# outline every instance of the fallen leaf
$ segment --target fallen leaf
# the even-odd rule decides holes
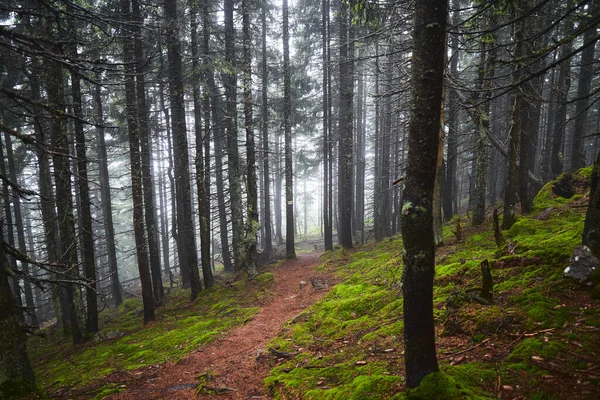
[[[366,361],[362,360],[361,361],[357,361],[356,360],[355,365],[366,365],[367,363]]]

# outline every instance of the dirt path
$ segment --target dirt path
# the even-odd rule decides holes
[[[325,273],[315,271],[315,267],[319,264],[319,253],[301,254],[297,260],[287,261],[278,267],[271,269],[275,276],[272,299],[249,323],[234,330],[222,338],[191,354],[178,362],[143,369],[133,373],[137,379],[133,382],[128,383],[127,389],[119,394],[107,397],[107,399],[192,399],[203,398],[236,399],[266,399],[270,397],[264,392],[262,381],[269,371],[269,367],[257,361],[257,355],[264,349],[268,341],[277,335],[285,322],[324,296],[328,289],[316,290],[310,282],[314,278],[321,282],[326,281],[331,282],[331,277]],[[203,374],[207,374],[205,386],[222,389],[219,395],[197,395],[195,387],[199,382],[199,376]],[[307,283],[302,286],[301,281]]]

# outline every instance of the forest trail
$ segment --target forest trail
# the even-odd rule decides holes
[[[295,260],[287,260],[277,267],[267,267],[264,271],[271,271],[275,277],[272,289],[272,298],[249,322],[177,362],[148,367],[130,372],[134,380],[127,383],[127,389],[119,394],[106,397],[113,400],[146,399],[190,399],[207,398],[232,399],[266,399],[270,397],[264,392],[263,381],[271,367],[256,358],[266,349],[267,343],[279,333],[286,321],[299,313],[324,296],[332,284],[333,278],[329,273],[314,270],[320,263],[319,257],[321,253],[314,252],[302,254]],[[216,389],[218,394],[196,394],[198,384],[202,375],[204,387]],[[311,279],[315,279],[319,282],[329,282],[326,288],[316,289],[311,283]]]

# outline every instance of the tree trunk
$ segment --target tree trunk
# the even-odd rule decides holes
[[[2,235],[2,221],[0,221],[0,335],[0,389],[0,398],[11,398],[16,395],[20,397],[35,389],[35,377],[26,351],[26,335],[22,322],[21,313],[9,285],[8,272],[11,268],[4,250],[4,239]],[[4,203],[4,198],[0,195],[0,204]]]
[[[194,112],[194,122],[196,153],[195,165],[197,180],[199,225],[200,227],[201,263],[205,288],[210,288],[213,284],[213,279],[210,261],[211,256],[210,251],[210,229],[209,218],[210,198],[209,194],[206,190],[207,186],[206,181],[209,176],[209,172],[205,167],[204,142],[208,140],[208,130],[202,130],[202,116],[200,88],[200,75],[197,11],[197,1],[190,1],[191,42],[192,66],[192,85]],[[202,6],[207,7],[206,3]]]
[[[234,0],[224,0],[225,49],[225,60],[228,64],[228,70],[222,75],[225,87],[227,116],[226,122],[227,138],[228,172],[230,203],[232,226],[232,246],[234,258],[234,266],[236,271],[243,269],[244,247],[244,230],[241,177],[237,132],[237,81],[235,49],[235,34],[233,17],[234,5]]]
[[[76,240],[71,185],[71,174],[68,156],[69,151],[64,100],[63,74],[61,64],[55,61],[50,61],[47,67],[47,85],[48,101],[52,108],[54,115],[51,125],[52,146],[54,151],[53,156],[54,175],[56,188],[56,204],[60,242],[60,260],[65,271],[74,278],[78,277]],[[69,321],[74,345],[83,342],[84,330],[79,320],[79,313],[84,310],[78,310],[75,300],[75,288],[73,284],[67,284],[66,289],[69,312]]]
[[[574,171],[585,166],[586,159],[585,155],[584,142],[585,125],[588,112],[592,79],[595,75],[594,71],[595,47],[598,40],[597,29],[599,23],[597,17],[594,24],[593,22],[586,30],[583,37],[583,44],[584,48],[581,55],[578,84],[577,99],[575,110],[575,117],[573,135],[573,140],[571,150],[571,166],[570,170]],[[594,0],[590,6],[589,15],[594,15],[600,8],[600,0]]]
[[[322,73],[323,99],[323,169],[323,214],[324,236],[324,250],[333,250],[333,243],[331,201],[331,197],[332,193],[331,188],[330,170],[331,160],[331,139],[330,121],[329,121],[331,105],[329,101],[330,95],[330,78],[329,63],[330,41],[328,32],[329,16],[329,0],[322,0],[322,24],[321,28],[322,44],[322,53],[323,69]]]
[[[21,208],[20,195],[16,189],[12,189],[12,199],[16,230],[17,231],[18,247],[23,254],[27,254],[27,246],[25,240],[24,221]],[[26,315],[29,316],[29,322],[34,327],[38,327],[39,323],[33,297],[33,293],[30,282],[25,281],[23,285],[27,310]],[[5,136],[7,155],[9,178],[12,182],[18,184],[17,175],[17,168],[14,162],[13,152],[10,134],[5,132]],[[26,262],[21,262],[21,270],[26,276],[30,276],[29,264]],[[8,226],[8,229],[13,229],[13,226]]]
[[[286,258],[291,259],[296,259],[295,244],[294,208],[293,195],[293,166],[292,151],[291,112],[291,76],[289,54],[289,33],[288,0],[283,0],[282,10],[283,28],[283,66],[284,88],[284,105],[283,118],[285,145],[285,184],[286,216]]]
[[[98,156],[98,164],[100,184],[100,190],[102,206],[102,212],[109,269],[111,284],[111,290],[116,308],[123,302],[118,270],[115,241],[114,225],[112,215],[112,207],[108,166],[108,162],[105,138],[103,110],[100,81],[101,83],[101,77],[100,73],[96,73],[96,81],[99,83],[95,86],[94,97],[97,146]]]
[[[136,96],[138,104],[138,113],[141,153],[141,161],[143,189],[145,226],[147,233],[149,258],[155,305],[161,305],[164,289],[162,279],[157,225],[155,215],[156,205],[154,187],[154,182],[151,170],[151,143],[148,120],[148,108],[146,100],[145,79],[145,63],[143,46],[142,27],[144,22],[140,11],[139,0],[132,0],[133,18],[135,22],[134,36],[136,85]]]
[[[249,0],[242,0],[243,34],[243,83],[244,119],[246,138],[247,176],[247,217],[243,252],[244,250],[245,267],[249,279],[253,279],[258,273],[256,261],[257,249],[257,234],[259,229],[258,212],[258,196],[257,183],[254,129],[253,125],[251,64],[252,60],[251,55],[251,48],[252,40],[251,36]]]
[[[353,161],[352,151],[353,141],[353,64],[349,42],[348,25],[348,13],[347,6],[340,3],[339,17],[339,38],[340,46],[339,61],[340,84],[339,97],[340,101],[338,175],[338,208],[339,218],[338,241],[345,248],[349,249],[353,247],[352,238],[352,225],[353,181],[352,177]]]
[[[55,208],[55,200],[52,183],[52,178],[50,170],[50,158],[47,152],[40,145],[35,147],[38,162],[40,201],[40,205],[44,230],[45,247],[48,261],[57,263],[59,260],[59,251],[60,243]],[[66,289],[56,284],[52,289],[52,293],[55,315],[59,324],[67,334],[69,330],[69,308],[67,297]],[[40,84],[37,73],[35,72],[29,75],[31,88],[32,99],[36,101],[40,101]],[[45,146],[50,146],[48,138],[44,134],[44,130],[39,119],[35,119],[34,126],[36,140]]]
[[[144,221],[142,178],[140,151],[140,142],[136,94],[136,87],[134,79],[134,49],[133,40],[128,32],[131,22],[132,24],[130,0],[121,0],[121,12],[125,22],[122,34],[123,58],[125,65],[125,91],[127,126],[128,126],[131,172],[133,211],[133,225],[140,282],[142,287],[142,296],[144,312],[144,324],[155,320],[155,308],[145,232]]]
[[[271,217],[270,180],[269,151],[269,143],[268,120],[269,116],[268,105],[268,79],[267,52],[267,33],[266,14],[267,2],[263,2],[261,6],[261,29],[262,39],[261,43],[262,47],[262,70],[261,85],[262,83],[261,99],[262,103],[261,108],[262,135],[263,155],[263,199],[264,203],[263,208],[264,245],[263,252],[265,260],[268,260],[272,252],[272,226]]]
[[[456,183],[458,135],[459,121],[458,122],[459,101],[456,89],[452,88],[448,90],[447,103],[447,108],[448,113],[446,119],[448,128],[448,132],[446,137],[447,145],[446,167],[445,172],[442,197],[444,220],[449,221],[455,213],[456,194]],[[451,34],[450,47],[453,53],[450,59],[450,76],[456,79],[458,72],[459,49],[458,34]],[[452,22],[453,26],[458,26],[460,23],[460,0],[452,0],[452,9],[453,7]]]
[[[591,249],[595,256],[600,257],[600,152],[599,152],[592,170],[590,195],[584,227],[582,244],[587,246]]]
[[[202,288],[199,275],[197,254],[191,202],[191,186],[189,176],[189,157],[185,115],[183,71],[176,2],[164,0],[164,9],[167,29],[166,42],[168,50],[169,76],[169,94],[172,112],[171,120],[175,154],[174,158],[176,191],[177,201],[178,255],[180,267],[183,275],[184,266],[188,273],[192,300],[196,298]]]
[[[445,31],[447,15],[447,3],[435,0],[417,0],[415,6],[412,66],[412,90],[411,113],[409,127],[409,148],[401,222],[402,235],[405,247],[403,281],[402,287],[404,298],[404,327],[406,382],[408,388],[417,387],[423,378],[430,373],[438,371],[435,344],[435,332],[433,320],[433,286],[435,250],[432,222],[432,204],[439,140],[441,102],[442,98],[445,43]],[[423,79],[426,73],[427,79]]]

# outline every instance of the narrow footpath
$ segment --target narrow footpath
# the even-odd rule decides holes
[[[288,260],[278,266],[269,269],[275,277],[272,289],[272,298],[251,321],[175,363],[164,364],[131,372],[137,377],[134,381],[128,382],[126,390],[117,395],[113,395],[105,398],[114,400],[167,399],[197,399],[208,398],[231,399],[267,399],[271,397],[264,391],[262,382],[270,368],[256,358],[266,350],[269,340],[277,336],[286,321],[298,314],[325,295],[333,282],[331,276],[324,272],[314,270],[320,263],[319,257],[321,253],[301,254],[296,260]],[[216,389],[217,394],[197,394],[197,388],[201,378],[204,386]],[[317,283],[328,282],[328,285],[311,284],[314,279]]]

